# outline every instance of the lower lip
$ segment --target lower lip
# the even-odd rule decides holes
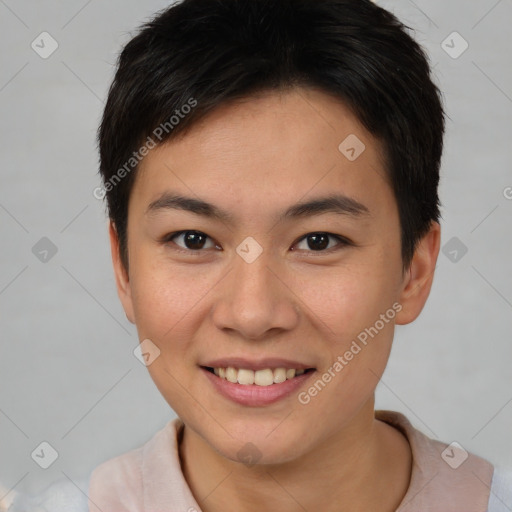
[[[225,397],[241,405],[257,407],[271,404],[287,397],[295,391],[316,372],[313,370],[293,378],[280,383],[275,383],[269,386],[245,385],[230,382],[227,380],[219,377],[204,368],[200,368],[218,392],[219,392]]]

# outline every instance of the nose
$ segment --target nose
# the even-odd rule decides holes
[[[253,340],[260,340],[283,331],[291,330],[299,323],[299,314],[298,299],[278,265],[270,266],[268,259],[263,254],[255,261],[249,264],[241,258],[237,258],[232,269],[220,284],[213,311],[213,320],[216,327],[225,331],[235,331],[243,338]]]

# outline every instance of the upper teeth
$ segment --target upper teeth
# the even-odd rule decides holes
[[[221,378],[223,378],[233,383],[237,383],[245,385],[249,385],[254,384],[262,386],[267,386],[276,383],[281,383],[288,379],[291,379],[298,375],[304,374],[305,369],[287,369],[285,368],[265,369],[254,371],[250,369],[239,369],[232,367],[228,367],[226,368],[214,368],[214,373]]]

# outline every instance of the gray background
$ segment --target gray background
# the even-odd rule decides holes
[[[95,135],[118,51],[138,25],[169,2],[124,0],[56,1],[0,0],[0,106],[1,154],[0,223],[0,311],[2,356],[0,360],[0,484],[24,492],[38,492],[51,482],[67,478],[79,483],[99,462],[143,444],[174,415],[150,379],[146,369],[131,353],[138,342],[135,328],[126,319],[116,294],[110,259],[104,207],[91,193],[99,184]],[[440,191],[443,204],[442,243],[447,254],[441,253],[431,296],[421,317],[414,324],[398,328],[390,362],[377,391],[377,407],[402,411],[422,432],[448,443],[454,441],[497,464],[512,467],[512,271],[512,187],[512,120],[511,0],[450,1],[402,0],[381,2],[415,30],[416,39],[427,48],[444,96],[449,117]],[[60,456],[48,470],[41,469],[30,456],[42,441],[50,442]],[[44,60],[30,46],[44,30],[50,33],[60,47]],[[446,38],[456,30],[470,46],[458,59],[452,56],[463,48],[461,39]],[[41,262],[46,236],[58,251]],[[468,250],[462,258],[462,243]]]

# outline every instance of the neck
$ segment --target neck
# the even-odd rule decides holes
[[[352,512],[367,510],[391,512],[396,510],[409,487],[412,459],[409,445],[406,439],[399,431],[387,424],[374,418],[373,397],[348,425],[330,437],[321,441],[314,449],[287,463],[248,466],[223,457],[193,431],[185,427],[180,445],[180,455],[183,472],[193,494],[204,512],[217,512],[223,510],[236,510],[248,512],[277,509],[281,512],[294,512],[302,510],[321,510],[325,512]]]

